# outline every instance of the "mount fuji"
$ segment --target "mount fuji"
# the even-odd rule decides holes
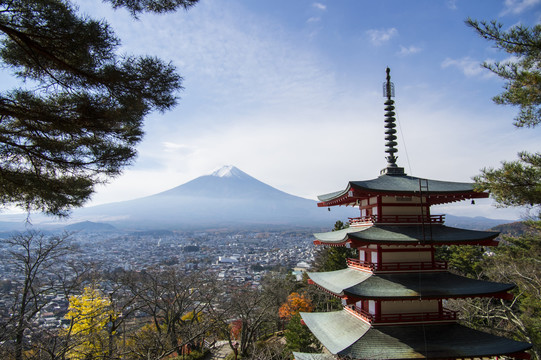
[[[225,166],[211,174],[202,176],[176,187],[154,195],[127,201],[73,210],[72,221],[91,221],[111,224],[120,229],[201,229],[229,227],[233,228],[248,227],[268,228],[277,227],[281,228],[294,226],[331,228],[336,220],[346,221],[348,216],[357,216],[358,212],[351,208],[333,208],[330,213],[326,209],[318,208],[315,201],[288,194],[258,180],[233,166]]]

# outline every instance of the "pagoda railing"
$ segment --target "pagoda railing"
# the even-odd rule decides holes
[[[347,258],[347,263],[348,267],[353,268],[358,268],[364,270],[374,270],[375,268],[375,264],[366,261],[358,260],[360,259]]]
[[[387,262],[379,264],[363,261],[358,259],[348,258],[347,263],[348,267],[353,268],[358,268],[363,270],[378,271],[401,271],[424,270],[447,270],[447,262],[443,261],[425,262]]]
[[[368,322],[373,322],[374,318],[372,314],[367,311],[366,311],[355,305],[350,305],[352,306],[346,306],[345,308],[346,310],[363,319]]]
[[[452,310],[444,309],[440,312],[429,312],[407,313],[398,313],[374,315],[355,305],[350,306],[352,307],[346,307],[346,309],[353,312],[357,315],[369,322],[382,323],[418,322],[445,321],[453,321],[457,320],[457,312]]]
[[[373,224],[378,223],[390,223],[394,224],[398,223],[405,224],[420,224],[424,223],[435,224],[440,224],[444,223],[445,215],[431,215],[427,216],[421,215],[375,215],[360,217],[349,218],[349,222],[351,226],[364,226]]]
[[[412,322],[435,321],[452,321],[457,319],[457,312],[446,309],[444,309],[440,312],[413,313],[382,314],[376,318],[377,323],[404,322]]]

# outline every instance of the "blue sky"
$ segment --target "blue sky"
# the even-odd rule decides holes
[[[519,23],[531,26],[541,21],[541,0],[510,1],[488,0],[435,0],[413,1],[391,0],[319,0],[203,0],[193,9],[165,15],[144,15],[135,21],[123,10],[113,11],[108,5],[92,0],[80,0],[80,11],[109,22],[123,43],[121,51],[130,54],[152,54],[174,63],[184,78],[184,87],[179,104],[172,112],[149,115],[136,164],[107,185],[99,188],[90,205],[132,199],[166,190],[230,164],[279,189],[295,195],[315,199],[316,195],[343,189],[349,180],[374,179],[386,165],[384,150],[382,83],[385,79],[385,68],[389,65],[396,90],[396,109],[400,126],[398,162],[411,175],[449,181],[468,181],[485,166],[497,166],[503,160],[513,160],[520,150],[539,151],[540,129],[515,129],[511,123],[518,109],[496,105],[490,99],[502,91],[503,82],[479,66],[483,61],[504,60],[508,55],[498,51],[464,24],[464,19],[498,20],[508,27]],[[487,200],[475,206],[461,204],[441,211],[458,215],[480,215],[496,218],[517,218],[521,213],[516,210],[497,210]]]

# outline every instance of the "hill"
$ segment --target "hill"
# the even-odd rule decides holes
[[[496,226],[491,229],[497,231],[504,235],[515,236],[520,236],[527,232],[532,230],[523,222],[514,222],[512,223],[503,224]]]
[[[117,230],[113,225],[109,224],[101,223],[97,223],[89,221],[84,221],[82,222],[76,223],[66,226],[64,229],[69,232],[73,231],[78,232],[108,232]]]
[[[476,216],[478,217],[473,217],[457,216],[446,214],[445,219],[445,225],[453,227],[475,230],[487,230],[503,224],[507,224],[513,221],[512,220],[496,219],[492,219],[484,217]]]

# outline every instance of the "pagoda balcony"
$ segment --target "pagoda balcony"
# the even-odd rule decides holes
[[[365,261],[359,260],[360,259],[347,258],[347,266],[350,268],[373,271],[375,267],[376,264]]]
[[[409,313],[381,314],[377,315],[372,314],[361,308],[355,305],[351,306],[346,306],[345,309],[350,312],[368,322],[375,324],[397,323],[416,322],[454,321],[456,321],[458,312],[443,308],[441,312],[431,312]]]
[[[366,311],[355,305],[350,305],[352,306],[346,306],[345,309],[347,311],[367,322],[372,323],[374,319],[374,315],[373,315],[367,311]]]
[[[379,323],[385,323],[408,322],[421,322],[444,321],[457,321],[457,313],[458,312],[446,309],[444,309],[440,312],[413,313],[380,314],[379,319],[377,316],[374,322]]]
[[[442,215],[431,215],[427,216],[419,215],[374,215],[362,217],[348,218],[351,227],[369,226],[376,224],[443,224],[445,219],[445,215],[441,214]]]
[[[363,261],[358,259],[348,258],[347,260],[347,264],[349,268],[372,271],[404,271],[443,270],[447,270],[447,262],[443,261],[425,262],[387,262],[379,264],[372,263],[367,261]]]

